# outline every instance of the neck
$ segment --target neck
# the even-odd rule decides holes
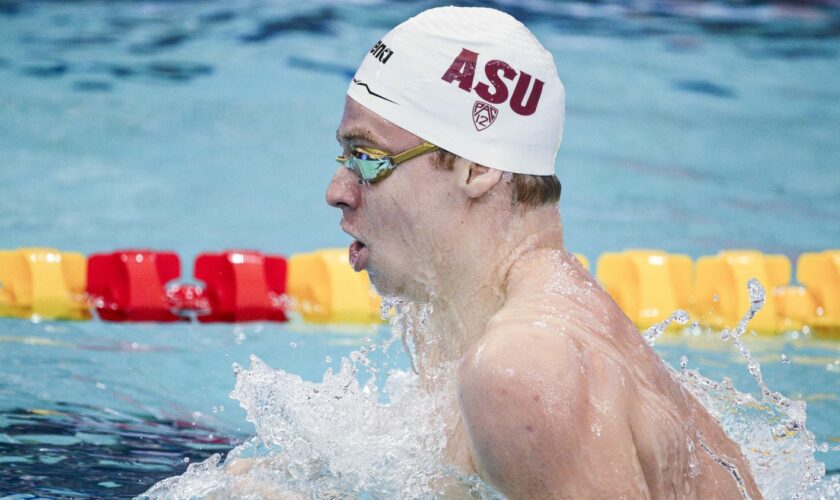
[[[482,218],[496,222],[459,238],[457,251],[452,252],[445,269],[438,269],[436,283],[425,312],[425,327],[414,328],[409,342],[413,344],[414,365],[424,384],[430,387],[441,386],[439,378],[451,379],[451,372],[468,349],[483,336],[487,323],[502,307],[506,299],[511,268],[525,255],[540,248],[561,248],[563,243],[560,219],[557,209],[552,206],[533,209],[504,218],[500,217]]]

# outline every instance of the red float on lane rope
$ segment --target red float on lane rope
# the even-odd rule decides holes
[[[277,321],[287,321],[280,298],[285,291],[287,263],[283,257],[266,255],[255,251],[226,251],[218,254],[208,253],[200,254],[195,261],[194,276],[205,283],[204,296],[209,304],[210,314],[198,315],[200,322],[231,322],[264,320]]]
[[[164,288],[165,283],[177,278],[180,273],[180,260],[175,252],[159,252],[148,250],[121,250],[110,253],[91,255],[88,260],[87,279],[87,292],[94,301],[99,317],[106,321],[176,321],[184,319],[172,313],[170,304]]]

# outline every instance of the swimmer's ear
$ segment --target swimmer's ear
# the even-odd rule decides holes
[[[458,186],[469,198],[479,198],[494,187],[500,180],[502,176],[502,171],[480,165],[460,157],[455,159],[454,169]]]

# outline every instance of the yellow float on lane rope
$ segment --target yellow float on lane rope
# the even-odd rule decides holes
[[[84,297],[86,285],[87,259],[81,254],[45,248],[22,248],[15,250],[0,252],[0,315],[25,318],[34,316],[53,319],[90,319],[91,315]]]
[[[676,310],[688,308],[692,265],[691,259],[688,255],[668,254],[659,250],[628,250],[618,253],[608,252],[601,255],[597,262],[597,278],[611,296],[638,328],[644,329],[665,319]]]
[[[380,298],[373,290],[366,271],[356,273],[350,265],[346,249],[323,249],[310,253],[294,254],[288,260],[287,294],[293,299],[295,309],[307,322],[373,323],[381,321],[380,314]]]
[[[802,253],[797,262],[797,279],[810,293],[813,301],[809,323],[817,328],[840,329],[840,250],[829,250],[818,253]]]
[[[747,283],[752,278],[757,279],[765,288],[765,303],[762,309],[749,323],[749,329],[764,333],[776,332],[783,328],[784,324],[780,317],[776,301],[775,289],[789,284],[791,273],[791,264],[788,258],[783,255],[766,255],[754,250],[729,250],[721,252],[717,255],[700,257],[697,262],[694,292],[694,311],[701,323],[715,328],[734,327],[751,307],[751,300]]]
[[[809,290],[802,286],[786,286],[776,289],[775,294],[777,309],[777,313],[780,320],[780,331],[800,330],[806,326],[816,326],[816,312],[818,308],[816,301],[813,294]]]

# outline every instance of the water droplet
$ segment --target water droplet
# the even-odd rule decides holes
[[[235,362],[233,364],[232,362],[231,368],[233,372],[234,375],[239,375],[237,374],[241,373],[242,369],[241,365]]]
[[[789,364],[791,361],[788,355],[783,353],[782,355],[781,353],[781,362],[785,364]]]
[[[190,462],[190,458],[189,457],[185,457],[182,459],[183,463],[188,463]]]
[[[289,343],[290,348],[295,349],[297,347],[297,343],[293,341]]]
[[[713,302],[718,302],[719,298],[717,294],[714,294],[712,298]]]
[[[325,363],[332,363],[332,357],[328,355],[324,358]]]

